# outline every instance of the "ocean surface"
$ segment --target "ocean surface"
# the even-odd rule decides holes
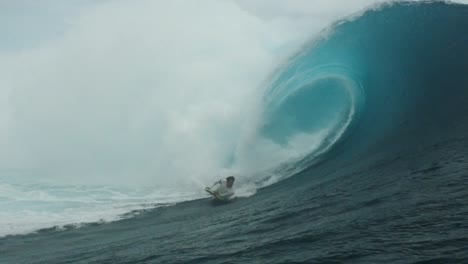
[[[320,36],[310,41],[282,67],[272,74],[262,99],[262,125],[257,132],[258,138],[284,147],[285,151],[293,147],[299,154],[287,161],[272,158],[268,167],[257,175],[247,188],[241,179],[249,175],[236,175],[240,195],[229,203],[216,202],[202,193],[155,192],[150,188],[137,191],[107,186],[59,186],[18,182],[12,172],[2,172],[3,177],[0,183],[0,263],[468,263],[468,5],[425,1],[423,2],[384,4],[335,23]],[[256,149],[265,148],[264,144],[254,142],[248,146],[254,149],[242,158],[255,162]],[[241,162],[242,156],[232,157],[231,163]]]

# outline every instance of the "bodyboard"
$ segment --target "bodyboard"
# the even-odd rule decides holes
[[[221,201],[228,201],[229,199],[222,196],[215,192],[211,191],[212,190],[208,187],[206,187],[205,190],[207,192],[213,196],[215,198]]]

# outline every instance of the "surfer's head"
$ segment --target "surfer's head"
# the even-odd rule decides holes
[[[235,180],[234,176],[230,176],[226,178],[227,184],[226,184],[228,188],[231,188],[232,187]]]

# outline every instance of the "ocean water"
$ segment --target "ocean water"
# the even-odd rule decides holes
[[[228,203],[217,203],[203,194],[201,182],[198,191],[185,189],[126,188],[106,185],[59,185],[49,183],[26,183],[6,170],[0,184],[0,263],[468,263],[468,152],[468,5],[427,1],[414,3],[406,2],[381,5],[334,24],[323,34],[307,43],[279,69],[272,74],[259,103],[260,114],[250,121],[260,124],[242,145],[237,145],[224,163],[233,168],[249,168],[249,174],[237,174],[238,197]]]

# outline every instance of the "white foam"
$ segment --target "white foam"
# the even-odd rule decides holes
[[[29,233],[41,229],[55,227],[59,230],[63,230],[64,226],[72,226],[76,228],[84,226],[88,223],[113,221],[132,216],[129,212],[171,205],[179,202],[203,197],[202,193],[179,193],[172,190],[156,191],[149,189],[128,189],[97,186],[69,186],[39,185],[9,184],[0,183],[0,226],[0,236]]]
[[[267,11],[250,2],[208,0],[200,3],[181,1],[108,1],[87,5],[61,26],[65,29],[52,38],[30,41],[28,48],[0,53],[0,94],[2,98],[0,108],[0,168],[20,168],[34,171],[33,177],[50,179],[53,183],[74,184],[118,184],[140,186],[183,186],[188,190],[193,190],[192,186],[212,180],[225,167],[237,146],[243,129],[255,129],[256,124],[248,123],[257,115],[263,82],[274,67],[312,35],[319,32],[326,24],[349,11],[342,4],[268,3],[277,19],[261,13]],[[310,28],[315,24],[314,14],[304,13],[303,20],[296,20],[292,14],[306,4],[311,11],[328,10],[331,15],[323,20],[324,24]],[[42,28],[39,23],[33,27],[39,32]],[[365,1],[358,1],[357,6],[363,7]]]

